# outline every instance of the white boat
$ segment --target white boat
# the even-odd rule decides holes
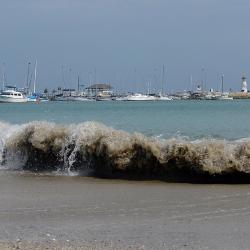
[[[108,90],[104,90],[104,91],[99,92],[97,96],[96,95],[96,100],[99,101],[111,101],[112,99],[112,92]]]
[[[214,100],[215,99],[215,95],[211,92],[210,92],[206,94],[205,93],[204,99],[207,100]]]
[[[119,97],[114,97],[113,100],[116,101],[127,101],[127,96],[117,96]]]
[[[11,103],[23,103],[27,102],[27,99],[21,92],[13,90],[5,90],[0,93],[0,102]]]
[[[158,99],[154,96],[146,95],[140,93],[137,93],[129,95],[126,97],[126,101],[154,101]]]
[[[45,97],[41,95],[35,94],[31,95],[27,97],[28,102],[38,102],[36,103],[41,102],[45,102],[49,101],[48,98]]]
[[[169,96],[165,95],[159,94],[159,96],[157,96],[156,100],[161,101],[169,101],[173,100],[173,98]]]
[[[230,97],[228,92],[224,92],[224,74],[222,74],[221,79],[221,93],[218,97],[217,100],[233,100],[233,97]]]
[[[219,100],[233,100],[233,97],[230,97],[228,93],[221,93],[223,94],[216,99]]]
[[[164,90],[165,74],[165,65],[163,65],[162,72],[162,85],[161,90],[159,94],[159,95],[156,96],[158,101],[170,101],[174,99],[172,97],[167,95],[168,94],[164,94]]]
[[[75,101],[79,101],[82,102],[80,101],[84,102],[87,101],[85,102],[94,101],[94,99],[92,98],[77,96],[79,97],[75,97]]]
[[[73,102],[80,101],[78,102],[91,101],[95,99],[91,99],[86,97],[82,97],[78,96],[80,97],[72,96],[56,96],[55,99],[57,101],[68,101]]]

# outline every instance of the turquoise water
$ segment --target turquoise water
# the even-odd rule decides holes
[[[40,120],[66,124],[78,123],[88,121],[97,121],[114,128],[124,130],[130,132],[140,132],[148,136],[156,136],[164,138],[181,137],[187,137],[191,139],[208,138],[215,138],[233,140],[248,137],[250,137],[250,100],[236,100],[232,101],[182,101],[160,102],[52,102],[36,104],[37,103],[17,104],[0,104],[0,121],[4,121],[13,124],[21,124],[36,120]]]

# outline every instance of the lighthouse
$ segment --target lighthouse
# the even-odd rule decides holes
[[[248,91],[247,87],[247,83],[246,79],[248,79],[244,76],[240,79],[242,79],[242,85],[241,92],[247,93]]]

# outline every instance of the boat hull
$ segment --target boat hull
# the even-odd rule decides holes
[[[160,101],[172,101],[173,99],[169,97],[158,97],[157,100]]]
[[[47,102],[50,100],[46,99],[29,99],[26,101],[31,102]]]
[[[153,101],[157,100],[155,96],[151,96],[143,95],[137,94],[139,95],[131,95],[126,97],[126,101]]]
[[[0,97],[0,103],[25,103],[27,102],[27,98],[18,98],[4,97]]]

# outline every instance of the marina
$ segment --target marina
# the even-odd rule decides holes
[[[0,102],[33,102],[38,103],[50,101],[78,101],[82,102],[97,101],[137,101],[149,102],[162,101],[191,100],[227,101],[231,101],[235,99],[250,99],[250,92],[248,89],[247,79],[244,74],[241,78],[241,86],[240,91],[233,91],[230,87],[229,91],[225,91],[224,73],[221,78],[216,90],[211,87],[208,91],[204,85],[202,80],[200,85],[198,80],[198,82],[195,89],[190,90],[166,92],[165,67],[163,64],[161,76],[162,76],[162,81],[153,83],[158,86],[161,84],[160,89],[152,91],[152,83],[149,81],[147,85],[147,93],[141,91],[133,92],[134,91],[121,92],[117,91],[110,83],[93,83],[89,85],[81,83],[79,75],[77,77],[77,88],[68,87],[68,88],[60,86],[56,89],[49,90],[47,87],[43,91],[37,92],[38,87],[37,84],[37,59],[34,66],[34,72],[30,72],[30,67],[31,63],[28,63],[27,78],[23,88],[18,88],[16,85],[10,86],[6,79],[5,67],[2,68],[2,88],[0,92]],[[67,85],[64,78],[64,72],[63,75],[63,86]],[[193,79],[191,76],[191,85],[193,85]]]
[[[5,72],[2,71],[3,76],[2,89],[0,92],[0,102],[35,102],[37,103],[51,101],[79,101],[83,102],[88,101],[153,101],[151,102],[159,101],[190,100],[232,101],[234,99],[250,99],[250,93],[248,90],[247,78],[244,76],[241,77],[242,82],[240,91],[233,91],[230,89],[227,93],[225,90],[224,75],[221,76],[221,90],[216,90],[212,89],[206,90],[203,86],[198,84],[195,90],[190,90],[178,91],[167,93],[164,90],[164,85],[166,85],[164,78],[165,67],[163,66],[161,89],[154,92],[150,90],[152,84],[148,82],[148,88],[147,93],[139,92],[128,92],[122,93],[116,90],[111,84],[101,83],[96,83],[83,88],[84,84],[80,84],[80,79],[78,75],[77,89],[73,88],[66,88],[59,87],[50,91],[47,87],[43,91],[37,92],[37,62],[36,60],[34,71],[34,80],[32,77],[32,73],[30,76],[30,62],[28,65],[27,84],[22,88],[7,85],[5,78],[6,78]],[[33,87],[31,83],[33,79]]]
[[[16,90],[15,94],[13,89],[9,91],[8,87],[4,87],[2,91],[1,90],[0,102],[12,102],[12,99],[6,98],[6,94],[11,97],[17,96],[16,102],[36,102],[38,103],[48,101],[82,101],[80,102],[89,101],[162,101],[185,100],[221,100],[226,101],[236,99],[250,99],[250,93],[247,89],[247,83],[244,77],[243,88],[240,92],[235,92],[231,91],[229,92],[209,90],[210,91],[202,90],[199,85],[195,91],[191,91],[176,92],[167,94],[157,93],[144,94],[139,92],[135,93],[127,92],[129,93],[121,93],[113,91],[113,87],[108,84],[95,84],[82,90],[68,89],[66,88],[58,90],[53,90],[50,94],[47,89],[42,93],[35,93],[35,91],[31,92],[30,90],[26,89],[25,91],[16,87],[12,87]]]

